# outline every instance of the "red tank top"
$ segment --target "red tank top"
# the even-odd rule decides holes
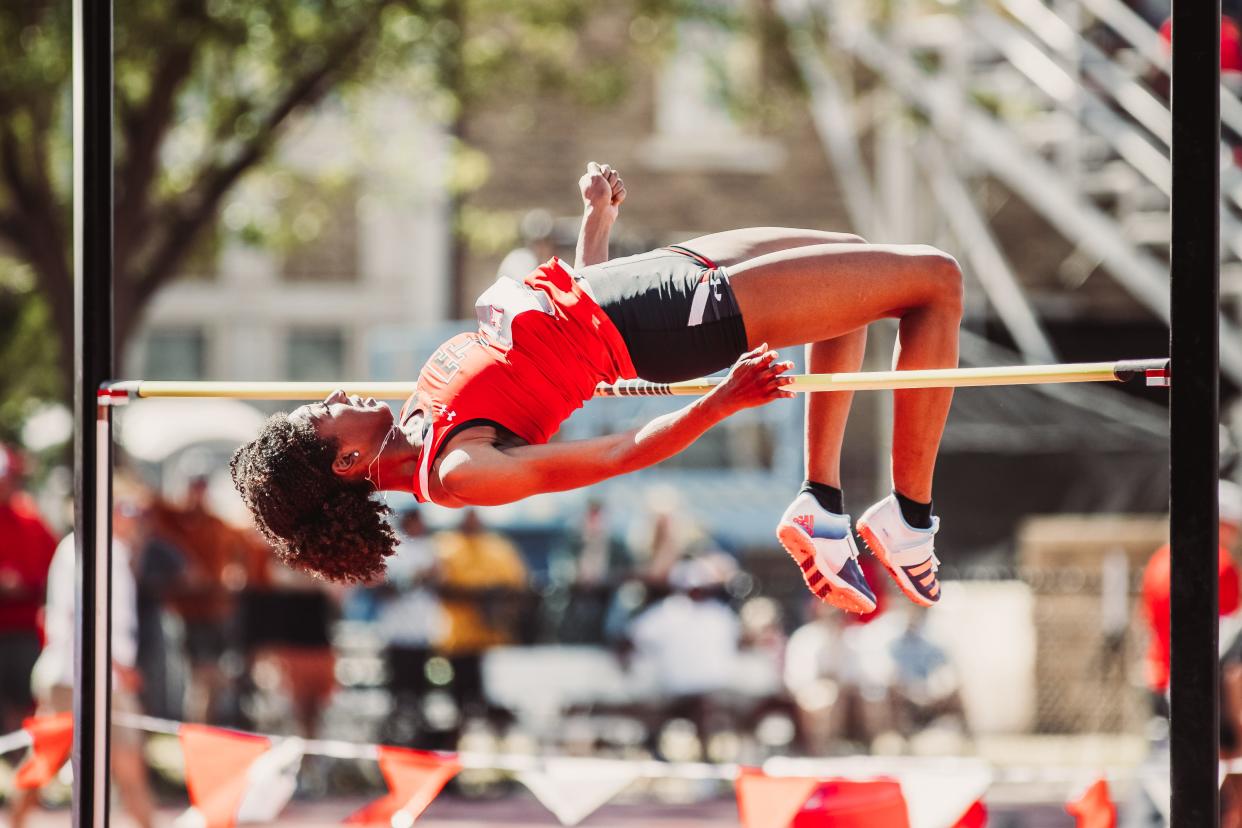
[[[458,335],[441,345],[422,368],[415,392],[401,410],[400,423],[419,410],[425,413],[423,443],[414,489],[419,502],[430,501],[428,477],[432,463],[457,426],[479,419],[495,422],[532,444],[547,443],[562,423],[592,395],[598,383],[637,376],[619,331],[566,265],[554,257],[520,282],[502,277],[476,301],[479,330]]]

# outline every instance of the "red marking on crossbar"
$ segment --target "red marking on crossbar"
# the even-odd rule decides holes
[[[1149,369],[1145,372],[1146,380],[1146,384],[1150,387],[1169,387],[1171,383],[1171,374],[1168,368],[1162,368],[1158,369]]]

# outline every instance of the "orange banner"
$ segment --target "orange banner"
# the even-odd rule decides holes
[[[72,749],[73,733],[73,719],[71,711],[52,715],[25,719],[22,728],[30,735],[32,742],[30,755],[16,772],[15,785],[22,789],[36,789],[51,781],[67,760]]]
[[[1115,828],[1117,820],[1117,810],[1110,797],[1110,792],[1107,780],[1101,779],[1093,784],[1076,800],[1066,804],[1066,811],[1076,818],[1076,828]]]
[[[191,802],[204,818],[206,828],[230,828],[236,823],[237,811],[245,795],[249,781],[248,770],[257,759],[269,750],[271,743],[269,738],[200,725],[184,724],[179,728],[179,737],[184,754],[186,782]]]
[[[740,818],[744,828],[788,828],[809,797],[819,787],[820,781],[814,778],[794,777],[769,777],[760,770],[753,768],[743,768],[736,779],[735,786]]]
[[[403,811],[412,822],[422,814],[448,782],[462,769],[455,756],[380,745],[378,763],[389,788],[389,793],[354,813],[345,821],[350,824],[371,824],[392,825],[392,816]]]

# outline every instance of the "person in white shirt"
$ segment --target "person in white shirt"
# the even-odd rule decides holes
[[[670,577],[670,583],[677,591],[640,614],[631,624],[629,638],[635,647],[635,663],[652,674],[659,689],[672,696],[686,696],[712,693],[727,688],[732,681],[740,640],[740,621],[735,611],[712,595],[710,577],[695,560],[678,564]]]
[[[714,719],[714,695],[735,685],[742,626],[737,613],[717,596],[733,572],[726,570],[727,555],[709,555],[679,562],[671,569],[668,581],[674,592],[638,615],[630,625],[628,638],[633,647],[633,667],[636,674],[650,681],[666,701],[665,719],[684,718],[694,722],[701,751],[705,752],[709,737],[709,722]],[[650,735],[649,746],[659,754],[660,729],[656,727]]]
[[[45,646],[36,664],[31,679],[33,693],[38,700],[38,716],[48,715],[73,710],[76,554],[74,536],[70,533],[59,543],[50,565],[45,610]],[[140,713],[137,696],[142,681],[135,667],[137,654],[136,588],[132,554],[141,525],[142,509],[135,501],[118,500],[113,517],[114,539],[112,554],[112,655],[113,669],[112,708],[114,713]],[[118,787],[124,807],[140,828],[152,826],[153,807],[142,751],[142,732],[125,726],[114,726],[111,741],[112,777]],[[22,790],[15,799],[11,819],[12,828],[22,828],[37,802],[38,790]]]

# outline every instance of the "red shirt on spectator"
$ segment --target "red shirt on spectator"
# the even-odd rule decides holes
[[[18,631],[35,631],[39,630],[38,615],[43,604],[49,568],[56,545],[56,541],[38,514],[33,502],[28,496],[17,494],[8,503],[0,503],[0,633]]]
[[[1166,545],[1155,552],[1145,568],[1142,585],[1142,604],[1150,635],[1146,664],[1146,675],[1149,688],[1156,693],[1166,692],[1169,683],[1171,658],[1170,617],[1171,562],[1170,547]],[[1219,614],[1223,616],[1234,613],[1239,608],[1239,574],[1227,549],[1222,545],[1219,549],[1218,571],[1219,591]]]
[[[1221,25],[1221,70],[1225,72],[1242,72],[1242,34],[1237,23],[1227,16],[1222,16]],[[1166,46],[1171,43],[1172,29],[1172,18],[1165,20],[1160,29],[1160,35]]]

